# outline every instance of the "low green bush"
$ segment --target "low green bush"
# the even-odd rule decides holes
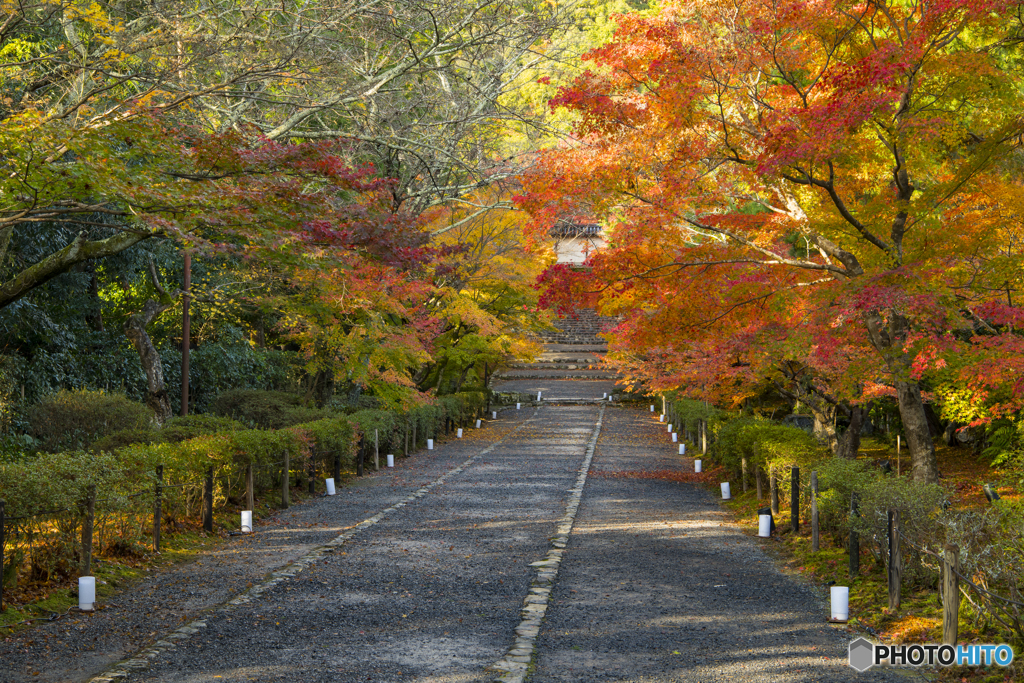
[[[245,429],[245,425],[233,419],[209,414],[193,414],[193,415],[174,417],[166,423],[161,431],[163,435],[163,440],[171,442],[179,442],[188,440],[199,436]]]
[[[139,444],[145,445],[163,442],[167,440],[163,430],[151,429],[126,429],[111,433],[94,442],[88,449],[92,452],[107,452],[116,450],[130,445]]]
[[[39,441],[41,449],[48,452],[86,448],[98,439],[118,431],[127,430],[143,430],[150,427],[154,417],[152,411],[145,405],[131,401],[122,394],[85,389],[72,391],[62,390],[48,396],[29,410],[30,433]]]
[[[332,411],[304,406],[299,395],[285,392],[244,389],[225,392],[219,395],[213,403],[213,413],[234,419],[260,429],[279,429],[332,416]]]

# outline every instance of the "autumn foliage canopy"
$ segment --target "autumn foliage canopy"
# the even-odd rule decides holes
[[[656,10],[622,15],[614,40],[588,54],[591,69],[562,89],[552,105],[576,113],[575,139],[543,155],[520,200],[540,228],[565,215],[588,215],[608,225],[611,245],[582,270],[555,269],[543,279],[548,302],[566,307],[585,302],[625,318],[616,336],[616,358],[632,378],[653,388],[680,388],[721,399],[740,398],[767,384],[800,399],[821,415],[852,414],[877,395],[897,398],[917,479],[937,479],[924,405],[935,395],[954,396],[959,421],[984,420],[1022,408],[1020,286],[1022,85],[1019,45],[1023,26],[1019,2],[950,0],[936,2],[759,0],[667,2]]]

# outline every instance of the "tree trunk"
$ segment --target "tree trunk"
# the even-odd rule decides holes
[[[918,383],[908,379],[898,379],[895,383],[900,413],[911,458],[912,478],[918,481],[938,483],[938,472],[934,446]],[[911,360],[902,349],[910,328],[909,320],[904,316],[891,312],[887,317],[877,313],[866,317],[866,326],[872,345],[885,359],[891,371],[899,377],[909,375]]]
[[[850,407],[850,425],[843,437],[838,443],[838,447],[835,453],[837,456],[849,459],[855,459],[860,446],[861,440],[862,426],[869,410],[865,407],[857,406]]]
[[[131,316],[126,324],[125,333],[137,351],[147,378],[146,404],[154,411],[157,422],[162,425],[172,416],[172,412],[168,392],[166,388],[161,359],[146,330],[147,326],[161,313],[171,307],[171,303],[161,303],[151,299],[146,301],[142,311]]]
[[[936,456],[928,422],[917,382],[911,381],[898,381],[896,385],[900,411],[907,443],[911,458],[912,478],[917,481],[938,483],[938,473]]]

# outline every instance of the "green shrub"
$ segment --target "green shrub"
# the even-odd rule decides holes
[[[243,389],[225,392],[219,395],[213,404],[213,412],[218,415],[235,419],[261,429],[279,429],[332,416],[331,411],[303,406],[300,395],[284,392]]]
[[[130,400],[121,394],[90,390],[66,391],[62,390],[45,398],[29,410],[30,431],[40,442],[41,449],[50,452],[60,450],[85,448],[100,438],[117,431],[146,429],[152,424],[153,414],[148,407]]]
[[[126,429],[111,433],[94,442],[88,449],[93,452],[107,452],[114,451],[133,444],[141,444],[145,445],[163,442],[167,440],[162,430],[150,429]]]
[[[201,415],[191,415],[173,418],[166,423],[161,431],[163,435],[163,440],[175,443],[188,440],[199,436],[245,429],[243,424],[233,419],[214,415],[205,414]]]
[[[746,458],[749,474],[753,473],[753,467],[759,467],[768,472],[785,471],[794,466],[807,467],[815,464],[826,456],[825,451],[813,436],[796,427],[774,423],[762,418],[740,417],[725,421],[721,424],[711,451],[721,463],[735,473],[740,474],[742,461]]]

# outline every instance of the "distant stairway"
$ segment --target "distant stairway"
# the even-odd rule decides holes
[[[615,391],[614,382],[620,377],[617,373],[603,365],[599,356],[607,352],[607,342],[597,335],[616,324],[617,319],[597,315],[594,311],[585,309],[577,312],[576,316],[555,320],[555,330],[543,332],[538,335],[544,350],[533,362],[515,362],[496,377],[494,388],[499,391],[541,392],[545,401],[567,401],[578,402],[602,399]]]

